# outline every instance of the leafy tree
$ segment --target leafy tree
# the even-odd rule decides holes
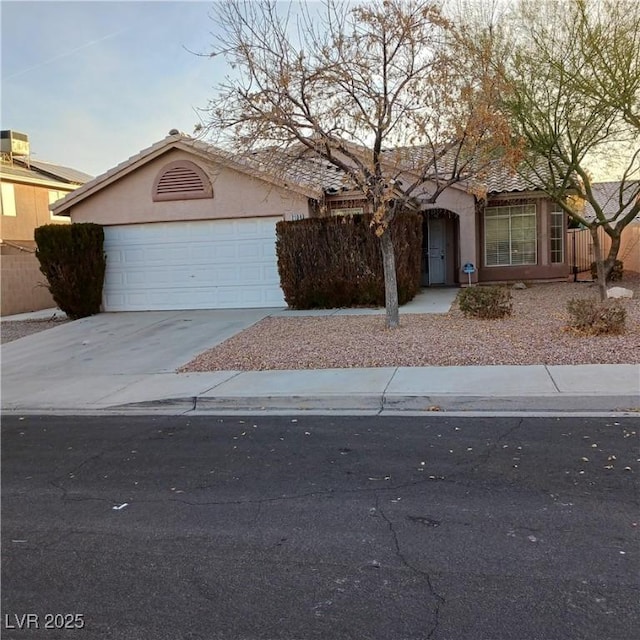
[[[493,14],[483,21],[467,18],[458,39],[466,45],[466,55],[477,60],[491,59],[492,69],[499,74],[506,89],[500,100],[501,106],[512,121],[514,133],[521,136],[527,149],[522,166],[524,175],[534,187],[542,185],[551,198],[574,220],[590,229],[596,253],[601,298],[606,296],[605,283],[615,263],[623,230],[640,212],[640,4],[624,0],[602,0],[596,3],[585,0],[545,0],[533,3],[523,0],[504,15]],[[590,168],[613,166],[621,177],[616,195],[616,205],[607,211],[599,196]],[[611,239],[609,254],[603,260],[598,234],[600,226]],[[575,208],[575,197],[590,205],[594,218],[585,217],[584,209]]]
[[[389,223],[416,200],[433,204],[447,187],[482,174],[497,155],[514,152],[506,120],[493,106],[500,91],[500,81],[487,67],[459,57],[451,25],[433,0],[376,0],[359,4],[327,0],[318,13],[310,6],[292,4],[285,11],[280,3],[266,0],[255,2],[232,0],[216,5],[215,21],[219,35],[210,55],[223,55],[235,72],[217,87],[217,95],[205,109],[204,131],[234,148],[246,152],[270,145],[272,149],[298,149],[340,170],[347,185],[363,195],[373,216],[372,227],[379,239],[383,259],[385,282],[386,326],[392,328],[399,324],[395,259]],[[270,170],[279,171],[276,160]]]

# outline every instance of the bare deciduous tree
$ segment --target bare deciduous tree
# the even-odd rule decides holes
[[[205,128],[209,134],[222,133],[226,143],[241,151],[269,145],[288,150],[294,144],[341,171],[346,182],[363,194],[373,215],[373,229],[380,241],[384,268],[387,328],[399,326],[395,258],[389,224],[394,217],[417,200],[434,203],[448,186],[480,176],[496,156],[515,152],[505,118],[493,107],[501,86],[489,67],[458,56],[450,25],[433,0],[376,0],[357,4],[326,0],[320,12],[306,5],[290,5],[287,11],[277,2],[231,0],[217,5],[215,19],[219,35],[211,55],[224,55],[234,72],[217,87],[217,95],[206,109]]]

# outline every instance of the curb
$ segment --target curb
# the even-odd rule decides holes
[[[512,412],[617,412],[636,414],[640,413],[640,397],[623,395],[612,396],[555,394],[543,396],[463,396],[450,394],[422,395],[340,394],[327,395],[297,395],[195,397],[173,398],[99,407],[96,411],[135,411],[160,409],[192,412],[239,411],[328,411],[333,413],[342,411],[385,412],[415,412],[422,413],[447,412],[485,412],[489,411]]]

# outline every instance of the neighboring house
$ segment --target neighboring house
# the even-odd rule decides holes
[[[340,172],[321,159],[265,150],[246,157],[236,156],[173,131],[167,138],[144,150],[70,194],[51,207],[56,216],[71,216],[72,222],[95,222],[104,226],[107,267],[103,302],[105,311],[284,306],[277,268],[274,227],[278,221],[318,216],[364,213],[366,206],[360,193],[349,186]],[[469,280],[463,266],[471,262],[475,267],[471,282],[565,279],[569,272],[564,253],[566,219],[541,192],[528,191],[521,180],[502,169],[488,179],[482,190],[488,195],[480,201],[478,184],[450,186],[434,204],[423,204],[418,196],[414,206],[424,216],[423,284],[428,286],[464,284]],[[422,200],[429,192],[426,184]]]
[[[634,180],[629,180],[624,183],[624,188],[621,193],[621,189],[622,183],[613,181],[596,183],[592,184],[592,189],[594,197],[599,204],[605,216],[609,220],[620,211],[620,197],[622,196],[625,205],[621,211],[628,213],[640,197],[640,181]],[[585,203],[584,208],[584,215],[587,220],[591,221],[596,217],[594,209],[590,203]],[[640,210],[632,223],[636,224],[640,223]]]
[[[55,307],[55,303],[47,289],[45,279],[39,270],[39,265],[35,255],[34,229],[48,223],[68,224],[69,218],[57,216],[50,212],[49,206],[93,177],[69,168],[30,158],[28,136],[12,131],[1,131],[1,137],[0,187],[1,316]]]
[[[640,272],[640,212],[622,232],[618,257],[623,263],[625,270]],[[570,241],[573,246],[569,246],[570,266],[576,264],[576,270],[588,270],[595,259],[595,252],[591,235],[587,229],[577,229],[570,232]],[[593,193],[607,219],[611,220],[620,210],[621,182],[610,181],[592,184]],[[624,183],[622,195],[624,205],[622,212],[627,212],[640,200],[640,181],[634,180],[629,180]],[[611,245],[611,239],[601,227],[598,234],[602,246],[603,256],[607,254]],[[592,204],[584,202],[583,216],[590,221],[596,217]]]

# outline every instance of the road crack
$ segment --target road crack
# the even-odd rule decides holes
[[[426,581],[430,594],[435,600],[435,604],[433,612],[434,621],[432,626],[425,637],[428,639],[433,638],[439,626],[440,618],[440,607],[446,603],[445,598],[436,590],[431,579],[431,574],[410,562],[402,550],[397,532],[392,521],[380,506],[380,497],[376,491],[375,496],[376,500],[375,505],[376,511],[379,512],[386,524],[391,534],[395,550],[397,556],[405,567],[415,574],[421,577]]]

